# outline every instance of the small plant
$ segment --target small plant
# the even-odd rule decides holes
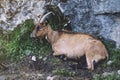
[[[117,49],[110,52],[110,59],[112,62],[112,64],[110,66],[114,68],[119,68],[120,66],[120,49]]]
[[[64,76],[70,76],[74,77],[75,76],[75,72],[67,70],[68,69],[58,69],[60,70],[55,70],[54,69],[53,74]]]
[[[98,74],[94,76],[94,80],[119,80],[120,79],[120,75],[116,73],[108,75],[107,76],[99,75]]]

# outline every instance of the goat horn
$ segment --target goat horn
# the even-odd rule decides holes
[[[40,21],[41,24],[44,20],[45,20],[48,15],[53,14],[55,14],[53,12],[49,12],[47,13],[43,16],[42,17]]]

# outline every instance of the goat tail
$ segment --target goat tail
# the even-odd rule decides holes
[[[109,55],[106,49],[105,48],[105,52],[104,52],[106,56],[106,59],[109,60]]]

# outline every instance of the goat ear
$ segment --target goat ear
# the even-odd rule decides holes
[[[38,16],[35,16],[34,21],[33,19],[34,24],[38,23],[39,21],[39,20]]]

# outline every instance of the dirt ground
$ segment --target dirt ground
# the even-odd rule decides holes
[[[66,62],[62,61],[57,58],[53,57],[45,57],[41,59],[36,60],[38,61],[33,61],[31,60],[31,56],[28,56],[24,57],[24,59],[17,63],[17,62],[12,63],[8,61],[7,61],[3,63],[7,68],[8,69],[1,69],[0,72],[0,80],[93,80],[93,76],[96,74],[101,74],[105,72],[108,72],[112,70],[112,68],[108,67],[107,68],[103,68],[99,66],[97,66],[97,67],[94,71],[90,71],[86,69],[80,68],[78,68],[77,64],[72,62]],[[66,71],[67,69],[67,73]]]

